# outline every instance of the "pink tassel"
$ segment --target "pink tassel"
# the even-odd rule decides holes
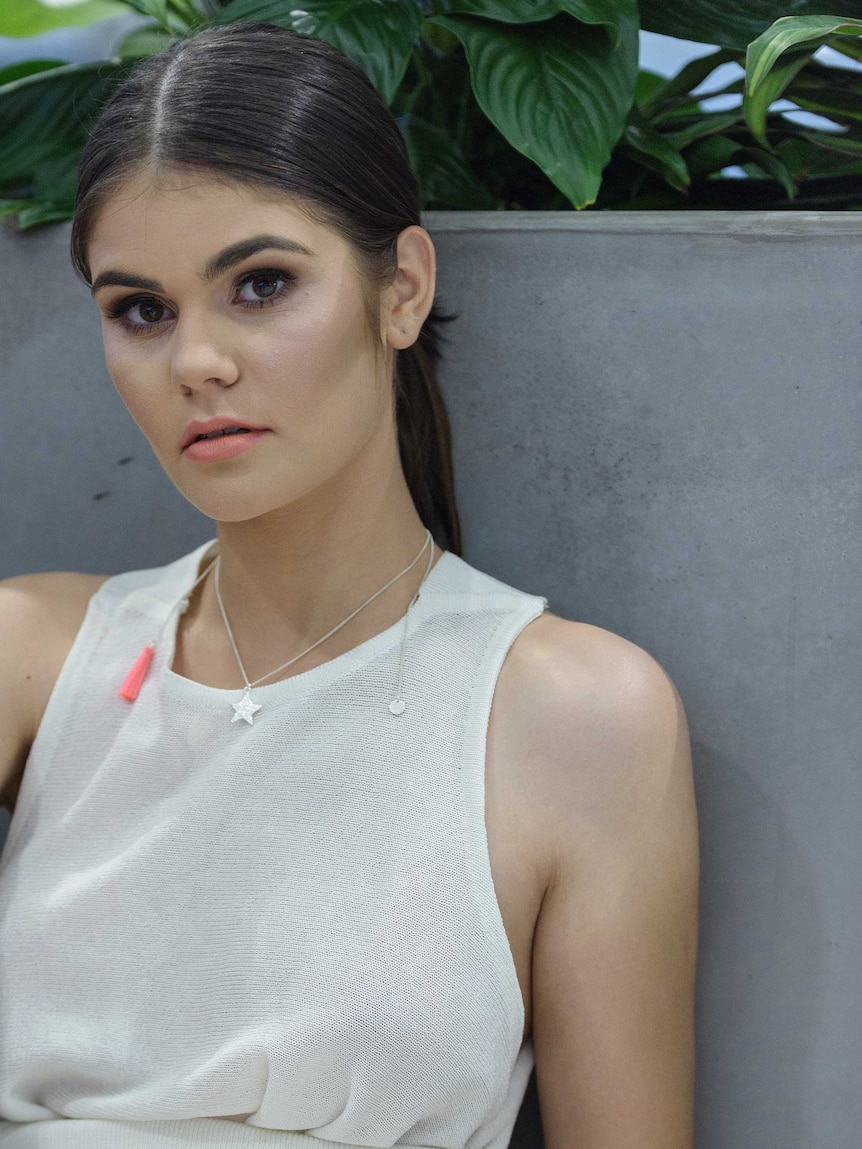
[[[129,701],[135,701],[145,677],[154,654],[154,646],[146,645],[137,659],[123,683],[119,691],[119,696]]]

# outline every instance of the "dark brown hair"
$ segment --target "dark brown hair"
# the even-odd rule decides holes
[[[71,253],[75,271],[89,285],[91,280],[85,248],[97,214],[113,193],[140,170],[206,172],[213,178],[286,192],[312,218],[338,231],[351,247],[362,281],[370,332],[379,329],[379,290],[391,283],[397,268],[397,237],[408,225],[421,225],[418,186],[398,124],[374,86],[357,64],[328,42],[271,24],[240,22],[204,28],[137,64],[108,100],[84,148],[79,166],[77,198],[72,226]],[[450,423],[436,376],[441,326],[457,316],[443,313],[436,300],[414,345],[395,352],[394,386],[400,459],[417,512],[440,546],[461,555],[461,535],[454,493]]]

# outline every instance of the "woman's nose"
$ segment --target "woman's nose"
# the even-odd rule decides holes
[[[236,363],[227,346],[223,319],[217,316],[186,311],[175,323],[171,344],[171,378],[177,385],[192,389],[215,382],[223,386],[231,386],[239,376]]]

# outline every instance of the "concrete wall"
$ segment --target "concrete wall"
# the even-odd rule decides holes
[[[862,215],[855,213],[430,213],[425,221],[438,247],[440,299],[461,317],[453,326],[442,380],[454,423],[456,473],[469,562],[523,589],[548,595],[554,612],[614,630],[649,650],[673,676],[686,706],[692,735],[702,850],[696,1112],[698,1149],[858,1149],[862,1124],[862,948],[860,815],[862,799],[860,444],[862,348]],[[105,374],[96,309],[68,269],[66,225],[34,235],[0,234],[0,575],[54,568],[110,572],[167,561],[211,536],[213,529],[166,481]],[[540,1145],[532,1086],[513,1145],[523,1149]]]

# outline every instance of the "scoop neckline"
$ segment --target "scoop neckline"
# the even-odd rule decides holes
[[[346,676],[401,641],[406,614],[411,615],[404,662],[409,658],[410,638],[420,618],[424,616],[428,606],[427,591],[435,585],[440,566],[451,562],[452,552],[444,549],[423,583],[418,600],[390,626],[354,647],[316,666],[279,681],[253,686],[251,696],[262,704],[270,705],[285,698],[299,696],[326,686]],[[163,690],[187,697],[215,709],[226,707],[240,698],[245,688],[241,686],[230,688],[213,687],[179,674],[171,669],[175,651],[180,614],[177,610],[165,633],[162,645],[163,663],[160,677]],[[195,577],[200,573],[203,561],[219,540],[214,539],[203,544],[186,556],[180,576],[176,581],[178,599],[184,590],[190,590]],[[392,688],[394,698],[396,683],[393,677]]]

